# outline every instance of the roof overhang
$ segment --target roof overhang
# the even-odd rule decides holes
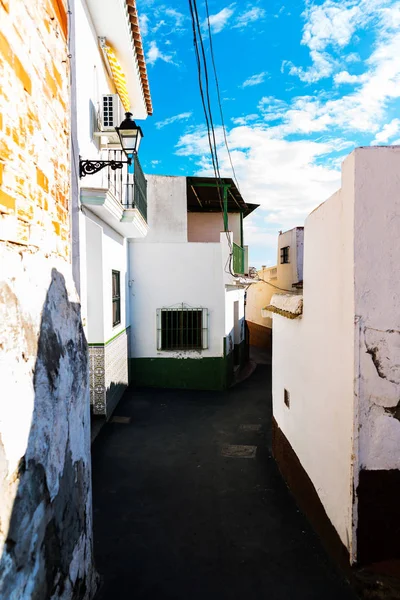
[[[131,111],[135,119],[143,119],[152,114],[152,106],[142,45],[136,8],[134,0],[87,0],[87,4],[96,33],[99,38],[106,38],[107,42],[114,50],[122,71],[125,76]]]
[[[225,186],[227,193],[227,206],[228,212],[242,212],[245,218],[254,211],[260,205],[246,203],[234,182],[232,178],[224,178],[217,180],[213,177],[187,177],[187,204],[188,212],[222,212],[221,202],[223,198],[223,190]]]

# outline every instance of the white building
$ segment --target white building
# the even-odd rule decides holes
[[[246,205],[231,179],[223,179],[226,196],[226,233],[219,195],[214,178],[149,176],[148,181],[148,212],[149,234],[144,238],[136,238],[130,245],[130,283],[132,377],[135,385],[213,389],[225,389],[232,382],[235,366],[239,367],[246,359],[244,306],[245,280],[242,275],[247,272],[247,253],[243,243],[243,220],[257,205]]]
[[[77,115],[76,129],[73,133],[75,204],[73,208],[73,256],[76,283],[80,293],[84,326],[89,346],[91,403],[93,413],[109,417],[128,384],[128,333],[130,325],[128,287],[128,239],[144,237],[148,230],[146,215],[146,182],[136,156],[132,167],[113,170],[111,166],[79,178],[78,156],[83,160],[126,160],[115,127],[120,125],[126,111],[132,111],[134,119],[144,119],[153,113],[136,10],[134,0],[75,0],[73,36],[77,58],[73,65],[73,92],[72,103]]]
[[[279,234],[278,242],[277,265],[270,267],[263,267],[256,273],[260,282],[252,285],[247,292],[246,309],[246,320],[249,326],[250,338],[250,345],[261,347],[270,352],[272,351],[272,319],[265,307],[269,305],[272,297],[276,292],[285,290],[292,291],[303,286],[303,249],[304,227],[297,227]]]
[[[343,562],[362,565],[400,559],[399,529],[397,511],[400,494],[400,428],[399,411],[400,385],[400,252],[398,243],[400,222],[400,147],[369,147],[356,149],[342,164],[342,188],[309,215],[305,224],[304,247],[304,295],[299,297],[274,296],[271,301],[273,316],[273,451],[283,474],[302,507],[323,537]]]

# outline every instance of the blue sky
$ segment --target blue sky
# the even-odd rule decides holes
[[[305,216],[340,187],[340,164],[355,146],[378,144],[400,144],[400,1],[376,0],[306,2],[298,1],[282,3],[264,0],[228,2],[221,0],[209,0],[215,54],[230,149],[242,195],[249,202],[260,204],[260,208],[246,220],[246,242],[250,247],[250,263],[255,266],[275,264],[278,231],[304,224]],[[198,86],[188,1],[178,0],[165,4],[157,0],[137,0],[155,114],[142,123],[145,135],[140,151],[141,159],[146,173],[177,175],[212,174],[206,133]],[[223,176],[233,176],[224,147],[216,97],[212,85],[214,114]],[[200,18],[205,19],[205,4],[199,0]]]

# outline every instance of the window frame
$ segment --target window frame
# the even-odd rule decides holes
[[[290,246],[280,247],[280,264],[290,264]]]
[[[121,284],[120,271],[114,270],[113,268],[112,273],[112,317],[113,327],[118,326],[121,322]],[[117,292],[118,293],[114,294],[114,276],[117,276]],[[114,321],[114,308],[115,304],[117,307],[116,314],[116,318]]]
[[[188,352],[192,351],[197,352],[208,348],[208,310],[202,307],[189,307],[183,305],[176,307],[161,308],[157,309],[157,350],[164,352]],[[170,313],[181,315],[179,320],[182,327],[174,327],[176,323],[170,323],[173,327],[171,336],[177,334],[179,339],[174,343],[168,343],[168,331],[172,330],[165,326],[163,315]],[[184,327],[184,315],[186,315],[187,323],[189,322],[189,315],[192,313],[200,313],[200,324],[196,328],[196,333],[190,333],[190,327]],[[199,336],[199,342],[193,345],[193,338]],[[169,318],[165,317],[166,321]]]

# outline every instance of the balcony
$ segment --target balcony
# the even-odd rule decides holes
[[[125,165],[122,169],[113,170],[109,166],[94,175],[87,176],[82,180],[81,193],[81,199],[82,205],[87,206],[90,210],[123,236],[127,238],[136,238],[145,237],[148,231],[147,218],[147,182],[143,173],[138,157],[134,155],[132,165]],[[121,149],[108,149],[101,152],[100,160],[107,160],[124,161],[126,157]]]

